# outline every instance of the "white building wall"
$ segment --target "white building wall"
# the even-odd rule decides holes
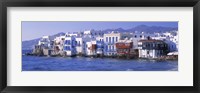
[[[91,34],[91,31],[89,30],[85,31],[84,32],[85,35]]]
[[[82,47],[76,47],[76,54],[83,53],[83,51]]]
[[[154,59],[156,57],[155,50],[151,51],[154,53],[152,54]]]
[[[50,47],[50,41],[49,36],[43,36],[41,40],[39,40],[38,45],[44,45]]]
[[[104,40],[104,44],[106,44],[108,46],[108,50],[110,50],[110,51],[105,51],[105,53],[106,55],[113,55],[113,54],[116,55],[117,52],[116,52],[116,46],[115,45],[116,42],[118,42],[120,40],[120,37],[121,37],[121,33],[114,33],[112,32],[112,33],[104,34],[103,40]],[[115,48],[113,49],[113,47]],[[110,38],[110,40],[109,39]],[[112,51],[110,52],[110,51]],[[106,38],[107,38],[107,39]],[[113,49],[113,50],[112,50]]]
[[[65,51],[67,54],[67,56],[72,56],[76,54],[76,49],[72,46],[76,46],[74,45],[75,39],[74,37],[65,37],[65,41],[68,40],[70,40],[70,45],[66,44],[64,44],[64,48],[66,46],[70,47],[71,50],[65,50]]]
[[[91,56],[93,54],[91,49],[92,45],[92,42],[86,42],[86,55]]]
[[[158,50],[150,50],[143,49],[139,49],[139,57],[142,58],[156,58],[160,57],[160,52],[162,51]],[[149,54],[148,53],[149,50]],[[159,56],[158,54],[159,52]]]
[[[73,51],[65,51],[67,54],[67,56],[70,56],[74,54],[74,53],[71,52]]]
[[[76,42],[77,42],[76,49],[76,54],[83,53],[83,39],[81,38],[75,38]]]
[[[104,37],[102,37],[98,36],[97,38],[96,36],[96,41],[104,41]]]
[[[111,38],[111,44],[113,41],[113,36],[114,38],[114,43],[120,40],[120,33],[107,33],[109,34],[104,34],[104,38],[103,36],[104,42],[109,43],[109,38]],[[108,38],[108,41],[106,41],[106,38]]]

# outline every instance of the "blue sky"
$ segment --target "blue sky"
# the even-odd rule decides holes
[[[45,21],[45,22],[24,21],[23,23],[22,21],[22,41],[30,40],[33,39],[41,37],[45,35],[53,35],[60,32],[75,32],[87,30],[92,29],[98,30],[111,29],[121,28],[125,29],[129,29],[139,25],[155,26],[172,27],[178,27],[178,22],[65,22],[67,21],[59,22],[49,22]]]

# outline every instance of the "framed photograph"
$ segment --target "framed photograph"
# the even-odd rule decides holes
[[[57,93],[62,92],[112,92],[116,91],[121,92],[145,93],[150,92],[156,92],[163,93],[167,92],[176,93],[199,93],[199,55],[199,22],[199,17],[200,5],[199,0],[173,0],[169,1],[147,0],[118,0],[112,1],[108,0],[96,1],[88,0],[84,1],[78,0],[52,0],[42,1],[38,0],[34,1],[28,0],[9,0],[0,2],[1,26],[1,55],[0,59],[1,67],[0,71],[1,75],[1,92],[11,93],[43,92],[53,92]]]

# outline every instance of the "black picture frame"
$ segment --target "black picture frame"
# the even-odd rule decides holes
[[[64,93],[69,92],[67,93],[95,92],[108,92],[129,93],[163,93],[199,93],[200,91],[199,84],[200,86],[199,70],[200,66],[199,61],[199,40],[199,36],[198,38],[200,27],[200,0],[4,0],[0,1],[0,29],[1,27],[0,34],[0,54],[1,52],[0,61],[0,91],[3,93],[36,93],[34,92],[41,93]],[[194,23],[193,27],[194,31],[193,38],[193,52],[194,55],[193,60],[193,74],[194,74],[193,78],[194,86],[183,86],[185,87],[177,86],[141,86],[143,87],[137,86],[130,87],[122,86],[84,86],[79,86],[75,87],[71,86],[66,87],[50,86],[52,87],[46,86],[40,86],[35,87],[27,86],[7,86],[7,7],[68,7],[66,6],[77,7],[86,7],[90,6],[95,7],[129,7],[193,7],[193,23]]]

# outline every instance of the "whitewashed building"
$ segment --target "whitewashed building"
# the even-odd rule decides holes
[[[96,51],[97,55],[103,56],[101,55],[103,55],[104,45],[104,40],[102,36],[97,36],[96,39],[96,44],[97,42],[96,47]]]
[[[67,37],[74,36],[75,37],[79,35],[78,32],[69,32],[64,35]]]
[[[148,39],[148,37],[153,37],[157,35],[155,34],[146,33],[142,32],[140,33],[136,31],[137,32],[133,33],[133,49],[138,49],[138,42],[141,40]]]
[[[87,30],[82,33],[85,35],[91,35],[92,31],[91,33],[91,30]]]
[[[83,54],[83,38],[81,37],[76,37],[75,39],[76,53],[77,54]]]
[[[116,47],[115,43],[119,41],[121,36],[121,33],[118,33],[112,32],[110,33],[104,34],[104,39],[103,37],[104,43],[104,55],[109,56],[115,56],[117,54]]]
[[[57,36],[54,40],[54,50],[58,52],[63,51],[64,46],[65,36],[59,36],[58,38]]]
[[[175,31],[175,35],[171,34],[173,33],[167,32],[163,33],[156,35],[158,36],[152,37],[151,36],[152,39],[161,40],[168,44],[168,48],[169,52],[178,51],[178,33],[177,35],[178,31]]]
[[[96,55],[96,41],[88,41],[87,43],[86,41],[85,48],[86,46],[85,51],[85,55],[88,56],[92,56]]]
[[[44,36],[39,40],[38,45],[43,46],[48,48],[49,46],[50,48],[50,41],[49,36]]]
[[[65,37],[64,48],[64,52],[65,52],[67,56],[74,56],[76,54],[76,50],[75,43],[76,40],[74,36],[69,36],[71,37]]]
[[[167,55],[168,51],[169,53],[168,49],[167,44],[161,40],[149,40],[145,39],[147,40],[140,40],[138,43],[139,57],[140,58],[157,58],[162,56]]]

